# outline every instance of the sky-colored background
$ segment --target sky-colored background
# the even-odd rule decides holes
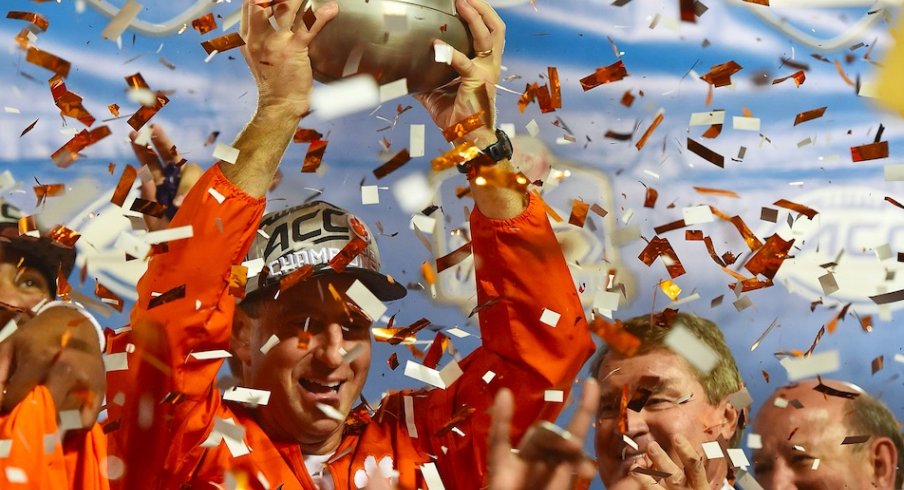
[[[833,64],[811,57],[815,53],[840,64],[850,79],[876,80],[876,63],[890,47],[896,10],[838,51],[824,52],[805,46],[751,14],[752,5],[711,0],[696,24],[678,22],[678,1],[635,0],[620,8],[598,0],[538,0],[534,10],[528,3],[499,10],[508,27],[502,86],[520,93],[529,82],[543,82],[548,65],[557,67],[562,80],[563,109],[542,115],[535,103],[519,114],[516,95],[499,93],[499,122],[513,124],[520,135],[531,120],[538,122],[541,137],[559,157],[589,174],[608,176],[609,188],[601,188],[576,177],[549,198],[567,216],[570,198],[603,204],[615,219],[585,233],[598,242],[621,228],[636,226],[643,238],[653,238],[653,227],[682,218],[684,207],[711,203],[731,215],[737,214],[763,239],[776,232],[796,239],[793,262],[786,262],[774,287],[744,294],[753,304],[739,313],[728,285],[735,281],[716,266],[699,242],[685,242],[682,230],[665,233],[689,272],[676,279],[685,297],[698,292],[700,299],[680,307],[721,324],[757,404],[788,379],[774,352],[807,349],[821,326],[835,315],[838,304],[855,303],[835,334],[824,337],[815,352],[840,351],[842,366],[834,376],[860,385],[886,402],[899,418],[904,417],[903,364],[893,358],[902,351],[900,311],[876,309],[867,296],[904,288],[897,251],[904,251],[904,212],[882,200],[887,195],[904,201],[902,184],[884,180],[883,166],[901,162],[902,117],[883,112],[844,81]],[[85,99],[85,105],[99,120],[111,117],[105,106],[116,102],[127,115],[138,107],[127,95],[123,77],[139,71],[153,89],[170,90],[170,103],[152,121],[165,126],[185,158],[206,165],[212,161],[212,147],[203,145],[209,133],[220,130],[222,142],[231,142],[255,107],[255,88],[238,51],[219,54],[207,63],[199,42],[222,34],[221,29],[202,37],[193,29],[164,38],[124,35],[121,48],[99,35],[108,20],[90,9],[79,13],[75,1],[43,3],[15,0],[5,3],[8,9],[40,12],[50,20],[50,30],[40,34],[36,45],[73,63],[67,86]],[[271,210],[295,203],[322,189],[324,199],[354,210],[370,224],[380,220],[390,237],[379,237],[385,269],[404,282],[420,281],[419,265],[432,257],[415,236],[389,190],[381,190],[381,205],[362,206],[358,185],[376,183],[371,171],[383,161],[380,139],[391,140],[391,154],[408,146],[409,124],[427,124],[427,153],[378,183],[390,188],[402,177],[429,170],[429,160],[446,146],[413,98],[389,102],[371,115],[367,111],[327,122],[312,115],[302,124],[328,135],[323,176],[302,175],[299,170],[307,145],[291,145],[282,163],[283,183],[271,196]],[[61,120],[45,82],[50,73],[27,63],[12,39],[25,24],[7,19],[0,22],[0,105],[21,113],[0,112],[0,171],[10,169],[21,185],[0,195],[34,213],[33,182],[78,184],[63,199],[71,217],[84,211],[81,226],[117,210],[101,205],[126,163],[136,163],[126,139],[129,129],[123,118],[107,122],[114,135],[83,152],[86,157],[67,169],[56,169],[48,156],[84,126],[72,119]],[[660,261],[647,268],[637,258],[645,242],[638,240],[605,252],[609,259],[619,255],[638,285],[633,301],[614,313],[622,319],[668,305],[655,286],[669,275]],[[841,8],[789,7],[787,1],[768,8],[809,35],[826,38],[846,33],[871,7]],[[425,317],[442,326],[460,325],[477,334],[456,308],[435,305],[419,292],[389,307],[403,324]],[[366,397],[375,401],[386,390],[417,385],[382,362],[395,351],[403,362],[411,356],[407,349],[377,345]],[[778,225],[760,220],[760,209],[782,198],[810,205],[821,213],[811,222],[802,216],[788,229],[788,210],[780,210]],[[715,222],[692,227],[712,236],[717,251],[741,254],[736,271],[749,255],[732,226]],[[615,49],[630,73],[626,79],[584,92],[577,80],[616,61]],[[715,88],[712,106],[705,105],[708,85],[697,77],[731,59],[743,66],[730,87]],[[890,158],[853,164],[849,147],[871,143],[881,122],[891,149]],[[728,117],[721,135],[713,140],[700,137],[706,126],[688,126],[691,113],[724,108]],[[140,18],[160,22],[185,10],[192,2],[146,0]],[[722,170],[686,150],[687,136],[726,156]],[[804,85],[770,83],[797,70],[781,65],[782,56],[809,65]],[[843,249],[835,274],[840,290],[825,297],[816,280]],[[761,120],[760,132],[733,130],[730,117],[742,115],[745,108]],[[451,227],[460,225],[465,203],[446,196],[442,202]],[[661,108],[665,118],[641,152],[633,146]],[[693,190],[694,185],[737,191],[741,199],[701,195]],[[794,126],[797,113],[826,106],[824,117]],[[559,117],[577,139],[576,144],[555,144],[566,132],[552,123]],[[630,142],[603,138],[605,131],[629,132],[640,125]],[[659,191],[655,209],[643,208],[646,185]],[[385,131],[398,103],[416,105]],[[453,341],[462,354],[479,344],[474,336]],[[753,353],[751,345],[775,319],[779,324]],[[111,241],[119,231],[97,229],[91,235],[100,249],[105,232]],[[874,332],[863,332],[857,316],[873,315]],[[215,5],[214,12],[224,17],[238,6],[237,2]],[[598,250],[581,264],[588,270],[599,265],[602,256]],[[618,102],[628,89],[638,98],[629,109]],[[872,375],[870,361],[884,354],[885,368]],[[880,262],[875,249],[887,244],[893,257]],[[104,319],[113,328],[128,321],[123,314]],[[20,139],[21,130],[37,118],[35,129]],[[91,273],[114,282],[97,265]],[[733,161],[742,145],[747,151],[742,161]],[[821,296],[824,303],[811,312],[810,303]],[[722,305],[711,307],[711,299],[724,294]],[[106,173],[109,161],[118,164],[113,176]],[[81,252],[96,255],[87,239]]]

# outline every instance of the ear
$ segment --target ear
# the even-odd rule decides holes
[[[738,424],[740,415],[740,411],[737,409],[726,399],[721,402],[716,408],[717,421],[719,434],[723,436],[726,441],[730,440],[739,429]]]
[[[897,461],[898,459],[897,450],[892,440],[887,437],[876,437],[869,447],[869,462],[872,467],[874,487],[881,489],[894,489],[897,471]]]
[[[250,368],[251,360],[251,337],[254,324],[256,320],[250,317],[240,308],[235,308],[232,332],[230,339],[230,349],[236,362],[230,362],[230,367],[233,371],[233,375],[240,379],[244,379],[243,373],[248,372]]]

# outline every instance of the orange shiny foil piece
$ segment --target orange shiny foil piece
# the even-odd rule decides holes
[[[485,112],[480,110],[479,112],[471,115],[442,130],[444,136],[447,141],[451,142],[462,137],[476,129],[477,129],[484,125],[483,117]]]
[[[620,434],[627,434],[628,428],[627,407],[630,400],[630,388],[628,384],[623,385],[623,386],[619,402],[619,410],[617,418],[617,428]]]
[[[866,145],[850,147],[852,160],[854,162],[860,162],[870,160],[886,158],[889,156],[889,148],[887,140]]]
[[[606,67],[597,68],[594,73],[580,80],[581,87],[585,92],[604,84],[615,82],[623,79],[629,75],[622,59]]]
[[[67,247],[74,247],[81,235],[77,232],[64,226],[57,226],[48,234],[48,238],[61,245]]]
[[[36,206],[39,206],[46,201],[46,197],[54,197],[62,195],[65,193],[65,184],[50,184],[48,185],[42,185],[34,186],[34,191],[37,201]]]
[[[617,320],[613,323],[608,321],[601,317],[596,317],[590,322],[589,327],[591,331],[604,341],[612,350],[625,357],[633,357],[637,352],[641,343],[639,339],[624,328],[621,321]]]
[[[555,107],[547,84],[536,87],[536,91],[535,91],[538,104],[542,113],[549,113],[555,111]]]
[[[696,15],[695,0],[679,0],[679,4],[680,16],[682,22],[696,23]]]
[[[305,156],[301,172],[304,173],[313,173],[318,170],[322,163],[323,156],[328,144],[328,142],[324,140],[316,140],[311,142]]]
[[[683,219],[661,225],[654,228],[654,232],[658,235],[659,234],[663,234],[667,232],[683,228],[687,226],[687,225]]]
[[[220,53],[245,45],[244,41],[238,33],[232,33],[202,42],[201,45],[208,55],[216,51],[216,52]]]
[[[43,32],[46,31],[49,26],[47,19],[41,15],[36,13],[20,11],[9,11],[6,16],[7,19],[14,19],[26,21],[34,25]]]
[[[773,80],[772,83],[773,85],[781,83],[789,79],[792,79],[797,87],[798,87],[804,83],[806,79],[805,72],[800,70],[790,75],[777,79]]]
[[[827,105],[819,108],[799,113],[795,118],[794,125],[795,126],[808,121],[822,117],[827,109]]]
[[[431,166],[434,172],[439,172],[455,166],[459,164],[473,160],[481,154],[481,150],[474,145],[472,142],[466,141],[431,161]],[[378,179],[387,174],[388,172],[378,175],[376,170],[374,172]],[[385,164],[377,169],[378,171],[388,164]]]
[[[834,60],[834,64],[837,72],[842,79],[847,85],[851,86],[855,86],[855,82],[851,80],[849,76],[845,72],[841,64],[838,60]]]
[[[228,291],[231,296],[238,298],[244,298],[245,294],[247,281],[248,267],[241,265],[232,265],[228,282]]]
[[[140,129],[170,101],[161,91],[156,94],[156,101],[154,106],[143,106],[136,111],[126,122],[136,131]]]
[[[106,126],[101,126],[90,130],[84,130],[78,133],[70,140],[60,148],[53,153],[51,157],[57,166],[63,168],[67,167],[78,158],[78,153],[88,147],[96,143],[111,134],[110,129]]]
[[[687,139],[687,149],[696,154],[702,158],[719,167],[724,169],[724,156],[710,149],[689,137]]]
[[[747,292],[751,291],[770,287],[774,285],[773,280],[769,279],[762,281],[756,278],[748,278],[740,281],[741,287],[741,292]],[[735,285],[729,285],[729,289],[734,291],[736,287]]]
[[[390,357],[387,360],[387,365],[391,368],[389,369],[394,370],[399,366],[399,362],[397,353],[392,353]]]
[[[400,168],[411,160],[410,154],[408,149],[402,149],[388,161],[373,171],[374,176],[379,180],[391,173]]]
[[[437,279],[436,273],[428,261],[424,261],[421,266],[421,274],[426,284],[431,286],[435,284]]]
[[[681,292],[681,288],[674,281],[668,280],[660,281],[659,286],[660,290],[669,297],[672,301],[676,301]]]
[[[96,283],[94,293],[103,303],[108,305],[120,312],[123,310],[124,300],[96,280]]]
[[[644,207],[649,208],[654,208],[659,195],[657,190],[651,187],[647,187],[645,195]]]
[[[58,272],[56,280],[57,292],[57,297],[64,301],[70,301],[70,296],[72,288],[66,277],[63,272],[61,264],[58,268]]]
[[[818,211],[804,205],[783,199],[780,199],[773,204],[776,206],[787,209],[797,212],[806,216],[810,219],[813,219],[818,213]]]
[[[644,133],[640,139],[635,146],[639,152],[645,145],[656,128],[660,125],[664,118],[664,112],[659,112],[659,113],[649,127]]]
[[[24,235],[28,233],[38,231],[38,228],[35,215],[19,217],[18,224],[18,229],[19,235]]]
[[[204,35],[213,30],[217,28],[217,24],[213,14],[209,12],[208,14],[193,20],[191,23],[192,28],[199,32],[199,34]]]
[[[313,266],[309,264],[306,264],[279,279],[279,291],[281,293],[304,281],[313,275],[314,270]]]
[[[781,238],[778,234],[774,234],[767,239],[765,244],[757,250],[744,266],[748,271],[755,275],[761,275],[770,279],[774,278],[794,243],[794,239],[786,241]]]
[[[115,117],[119,117],[120,113],[120,107],[116,103],[108,105],[108,111]]]
[[[538,89],[538,83],[527,84],[525,90],[519,98],[517,105],[520,113],[524,113],[528,105],[536,99],[536,93]]]
[[[345,271],[346,267],[367,248],[368,242],[360,237],[356,236],[351,240],[329,261],[328,266],[338,273]]]
[[[549,87],[553,108],[558,109],[562,109],[562,104],[561,83],[559,77],[558,71],[556,67],[548,67],[548,71]]]
[[[126,165],[110,201],[117,206],[122,207],[137,177],[137,170],[132,165]]]
[[[44,51],[32,46],[27,49],[26,60],[28,62],[51,71],[64,78],[68,76],[71,68],[71,63],[48,52]]]
[[[95,121],[95,119],[85,108],[82,103],[82,98],[76,94],[68,90],[62,76],[56,75],[49,80],[51,93],[55,104],[60,110],[62,115],[76,119],[89,128]]]
[[[158,202],[146,200],[141,198],[136,198],[133,202],[130,210],[143,214],[157,218],[161,218],[164,216],[167,206]]]
[[[631,93],[630,89],[623,94],[623,95],[620,101],[621,104],[627,107],[631,107],[635,99],[635,96]]]
[[[703,187],[693,186],[695,191],[701,194],[712,195],[725,197],[736,198],[741,198],[736,192],[729,190],[720,189]]]
[[[449,338],[441,332],[437,332],[436,336],[427,351],[424,359],[422,363],[423,365],[432,369],[435,369],[443,354],[447,349],[449,342]]]
[[[150,90],[149,86],[143,78],[143,77],[140,73],[136,73],[125,77],[125,79],[129,87],[133,89],[145,89]]]
[[[568,223],[580,227],[584,226],[590,205],[581,201],[576,199],[572,201],[572,208]]]
[[[722,64],[712,66],[710,70],[707,74],[701,76],[700,78],[715,87],[727,86],[731,84],[731,76],[741,70],[743,68],[734,61],[729,61]]]
[[[471,418],[476,411],[474,407],[464,405],[457,410],[448,421],[435,432],[435,436],[441,437],[447,434],[458,425],[459,425]],[[429,351],[423,363],[426,366],[433,368],[435,366],[428,366],[427,359],[429,356]]]
[[[444,256],[436,259],[436,268],[438,274],[445,270],[457,265],[463,261],[472,254],[471,242],[467,242],[455,250]]]
[[[666,268],[672,279],[680,276],[686,273],[686,272],[677,255],[667,239],[656,236],[651,240],[638,257],[645,265],[650,266],[657,258],[661,256],[665,257]]]
[[[414,341],[417,333],[431,324],[427,318],[422,318],[407,327],[382,329],[375,328],[371,331],[375,331],[374,336],[376,340],[384,341],[392,345],[397,345],[405,341]],[[378,336],[377,331],[386,330]],[[386,335],[387,333],[391,335],[388,338]]]
[[[294,143],[309,143],[318,140],[320,140],[324,137],[321,133],[313,129],[298,128],[295,133],[293,139]]]

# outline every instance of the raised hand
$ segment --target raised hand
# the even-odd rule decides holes
[[[484,111],[485,128],[474,132],[477,139],[486,139],[488,144],[494,142],[496,85],[501,71],[501,63],[505,41],[505,24],[489,4],[483,0],[456,0],[457,11],[467,23],[472,35],[475,55],[472,59],[454,48],[451,66],[462,76],[458,82],[437,90],[416,95],[440,129],[448,127],[464,118],[480,111]],[[441,45],[441,40],[433,43]]]
[[[653,476],[632,471],[629,478],[617,483],[612,490],[646,489],[663,490],[710,490],[711,486],[709,482],[703,457],[697,452],[683,435],[677,433],[673,438],[674,455],[667,454],[658,443],[652,442],[647,446],[645,458],[651,463],[650,467],[655,470],[669,475],[658,479]]]
[[[309,44],[326,23],[338,14],[338,5],[334,2],[327,3],[314,12],[316,19],[309,28],[305,26],[304,12],[300,11],[303,0],[283,0],[271,6],[263,6],[255,0],[243,0],[240,36],[247,42],[242,48],[243,55],[258,85],[259,107],[279,107],[299,116],[308,111],[313,81],[313,76],[308,51]],[[277,29],[270,22],[271,15],[274,19]]]

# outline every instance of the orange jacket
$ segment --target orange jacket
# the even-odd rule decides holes
[[[169,243],[169,252],[153,257],[138,287],[139,297],[131,316],[133,330],[109,339],[108,352],[128,351],[129,370],[109,373],[107,397],[111,423],[111,453],[122,456],[127,469],[122,488],[212,488],[210,482],[223,482],[229,473],[244,488],[314,489],[297,442],[270,440],[255,421],[253,411],[223,400],[215,382],[223,360],[196,361],[188,353],[228,348],[235,301],[227,292],[231,266],[243,262],[264,209],[264,200],[251,198],[226,179],[215,165],[201,178],[187,198],[170,226],[193,225],[193,238]],[[465,374],[447,389],[408,391],[387,396],[372,418],[361,408],[348,418],[344,439],[328,465],[337,489],[356,488],[365,475],[365,465],[392,463],[402,489],[426,488],[420,466],[434,461],[447,489],[477,489],[485,483],[489,418],[487,412],[497,390],[504,386],[512,390],[518,403],[512,431],[516,440],[537,418],[555,420],[564,404],[544,402],[545,390],[562,390],[566,398],[577,372],[594,350],[581,305],[542,203],[533,196],[526,212],[510,220],[491,220],[475,212],[471,219],[479,305],[496,296],[503,299],[479,312],[483,345],[459,363]],[[213,447],[201,447],[217,426],[237,428],[250,453],[234,457],[223,440]],[[164,293],[185,284],[185,297],[149,309],[153,293]],[[436,435],[464,405],[476,409],[470,418],[455,425],[465,436],[449,431]],[[562,315],[555,329],[539,321],[545,307]],[[481,379],[491,370],[496,375],[488,384]],[[417,432],[409,432],[409,418]],[[414,411],[406,415],[406,402]]]
[[[86,432],[68,435],[62,445],[59,440],[56,409],[50,392],[43,386],[39,385],[8,414],[0,417],[0,446],[8,447],[9,453],[0,458],[0,488],[6,489],[53,490],[67,489],[90,490],[107,490],[109,486],[100,466],[107,463],[105,437],[100,426],[96,424]]]

